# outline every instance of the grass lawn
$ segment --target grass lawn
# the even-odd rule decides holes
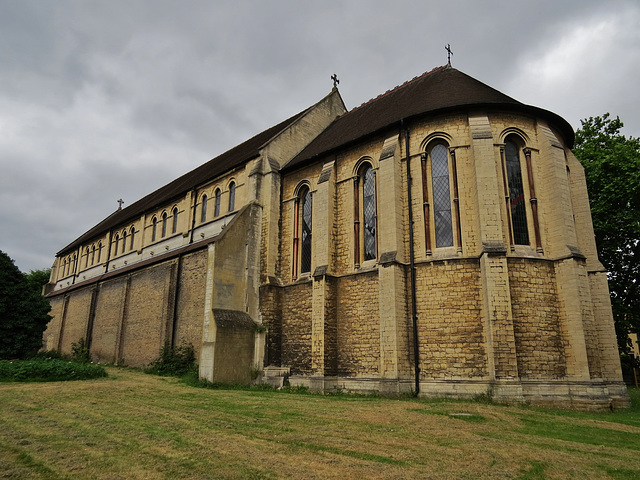
[[[0,479],[132,479],[317,478],[478,479],[482,478],[529,479],[640,479],[640,391],[631,390],[634,408],[611,413],[593,414],[474,403],[367,397],[305,395],[266,391],[211,390],[190,387],[173,378],[162,378],[124,369],[108,368],[109,378],[71,382],[35,383],[0,383]]]

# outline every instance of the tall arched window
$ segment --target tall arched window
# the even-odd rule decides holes
[[[133,250],[134,248],[135,227],[136,226],[132,226],[130,230],[130,250]]]
[[[85,268],[87,268],[89,263],[89,255],[90,251],[89,247],[87,247],[85,253]]]
[[[102,244],[103,243],[99,242],[97,251],[98,251],[97,261],[99,264],[101,260],[101,256]]]
[[[236,183],[232,181],[229,185],[229,194],[228,211],[230,212],[234,210],[235,208],[235,199],[236,187]]]
[[[370,163],[364,163],[359,169],[355,181],[355,223],[354,228],[355,232],[355,256],[357,265],[362,260],[371,260],[377,258],[377,234],[376,230],[377,214],[376,189],[375,174]],[[362,255],[360,252],[360,242],[362,242],[363,248]]]
[[[157,233],[157,218],[154,216],[152,220],[152,236],[151,240],[153,243],[156,239]]]
[[[311,269],[312,230],[312,195],[310,189],[306,186],[300,189],[296,202],[296,224],[295,228],[296,236],[295,242],[300,244],[299,252],[300,250],[299,273],[309,273]]]
[[[168,217],[166,212],[165,211],[162,215],[162,236],[163,238],[166,236],[167,232],[167,221]]]
[[[91,257],[91,265],[93,266],[95,263],[95,258],[96,246],[94,245],[92,246]]]
[[[207,195],[203,195],[201,205],[201,215],[200,222],[202,223],[206,222],[207,214]]]
[[[119,238],[120,240],[119,234],[116,234],[114,244],[114,256],[117,256],[118,254],[118,250]]]
[[[507,206],[511,217],[512,234],[513,243],[517,245],[529,245],[529,238],[527,222],[527,216],[523,182],[521,161],[519,152],[520,148],[515,137],[513,135],[508,137],[505,142],[504,153],[507,186],[508,190],[508,202]]]
[[[221,195],[221,191],[218,187],[215,191],[214,213],[214,218],[216,218],[220,215]]]
[[[429,150],[429,155],[431,162],[431,177],[433,201],[433,212],[435,232],[435,238],[436,248],[452,246],[453,242],[452,208],[449,169],[449,157],[447,147],[441,143],[437,143]]]
[[[178,224],[178,211],[177,207],[175,207],[172,212],[172,234],[174,234],[177,232]]]
[[[125,229],[122,234],[123,235],[122,240],[122,253],[125,253],[126,249],[127,241],[127,232]]]

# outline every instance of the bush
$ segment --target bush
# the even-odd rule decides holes
[[[84,338],[80,338],[78,342],[72,342],[72,353],[71,355],[73,360],[80,363],[91,363],[91,358],[89,350]]]
[[[193,344],[183,342],[178,347],[172,347],[168,340],[160,350],[158,358],[151,362],[145,372],[158,375],[167,376],[183,376],[198,369],[195,363],[195,354]]]
[[[38,357],[31,360],[19,361],[14,361],[0,360],[0,382],[23,382],[28,381],[35,382],[58,381],[82,380],[105,377],[107,376],[105,369],[99,365],[88,364],[43,357]]]

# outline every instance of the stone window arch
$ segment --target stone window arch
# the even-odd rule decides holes
[[[293,253],[293,279],[297,278],[297,274],[311,273],[312,253],[312,213],[313,209],[312,194],[308,183],[304,182],[298,186],[294,204],[294,238]]]
[[[172,213],[172,234],[173,234],[177,233],[178,225],[178,210],[177,206],[173,208]]]
[[[157,233],[157,225],[158,221],[156,216],[155,215],[152,219],[152,232],[151,241],[154,242],[156,241]]]
[[[228,207],[228,211],[231,212],[235,210],[236,190],[236,182],[232,180],[229,184],[229,192]]]
[[[201,202],[201,211],[200,222],[202,223],[206,222],[207,216],[207,205],[208,199],[206,194],[205,193],[202,197]]]
[[[425,245],[427,254],[431,254],[434,246],[438,248],[457,246],[461,252],[461,232],[459,202],[455,153],[445,138],[435,137],[427,143],[422,156],[421,166],[424,228],[425,234]]]
[[[216,188],[215,192],[214,193],[214,218],[217,218],[220,214],[221,199],[222,193],[220,188]]]
[[[377,258],[377,203],[376,172],[370,159],[365,159],[358,165],[354,179],[354,256],[357,268],[362,261],[373,260]]]
[[[161,236],[162,238],[166,237],[167,233],[167,229],[168,217],[166,210],[162,215],[162,223]]]

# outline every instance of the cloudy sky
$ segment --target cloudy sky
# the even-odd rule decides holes
[[[426,71],[447,63],[445,44],[452,44],[452,66],[519,100],[558,113],[578,129],[581,119],[609,112],[622,118],[626,135],[640,137],[640,2],[636,0],[423,1],[388,0],[324,1],[122,0],[98,1],[0,0],[0,249],[10,255],[22,271],[51,267],[56,252],[115,210],[120,197],[125,206],[211,158],[318,101],[332,89],[331,74],[338,73],[340,91],[349,109]]]

